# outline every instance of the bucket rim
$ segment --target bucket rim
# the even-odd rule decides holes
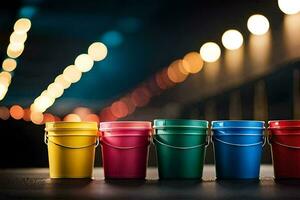
[[[272,120],[268,121],[268,129],[295,129],[300,128],[300,120]]]
[[[204,129],[208,129],[209,123],[210,122],[206,120],[190,119],[155,119],[154,122],[153,128],[155,129],[174,128],[191,128]]]
[[[98,129],[98,124],[95,122],[47,122],[45,125],[45,129],[43,129],[47,132],[52,131],[50,132],[59,131],[96,131],[97,133]],[[79,133],[78,135],[80,135]]]
[[[185,136],[192,135],[196,136],[194,135],[201,136],[209,136],[209,134],[207,132],[203,133],[164,133],[166,132],[162,133],[158,133],[156,132],[154,133],[153,133],[152,137],[155,137],[156,135],[160,136],[158,135],[180,135]]]
[[[126,129],[127,130],[151,130],[152,128],[151,122],[149,121],[109,121],[107,122],[102,122],[101,121],[99,130],[103,132],[103,131],[118,130],[122,129],[122,130]]]
[[[211,128],[212,130],[223,129],[239,129],[243,128],[250,129],[258,129],[260,130],[265,129],[265,123],[264,121],[254,120],[216,120],[211,122]]]

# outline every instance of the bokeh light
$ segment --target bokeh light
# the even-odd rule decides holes
[[[186,54],[183,59],[183,65],[184,69],[190,73],[198,73],[203,67],[204,62],[203,61],[201,58],[200,54],[196,52],[191,52],[187,54]]]
[[[268,19],[264,16],[259,14],[255,14],[248,18],[247,25],[248,29],[252,34],[257,35],[262,35],[268,32],[270,26],[269,23]]]
[[[7,58],[3,61],[2,66],[3,70],[8,71],[6,72],[11,72],[16,69],[17,64],[16,60],[9,58]]]
[[[118,31],[112,30],[107,32],[102,35],[101,40],[102,41],[107,45],[111,47],[115,47],[120,45],[123,41],[123,35]]]
[[[24,49],[24,44],[14,43],[10,43],[7,49],[7,55],[11,58],[15,58],[19,57],[22,53]]]
[[[94,42],[96,43],[91,44],[88,49],[88,55],[95,61],[100,61],[104,59],[107,55],[107,48],[103,43],[99,42]]]
[[[14,30],[17,32],[26,32],[30,29],[31,25],[31,21],[29,19],[25,18],[20,18],[22,19],[17,20],[14,25]]]
[[[8,87],[11,81],[12,76],[11,75],[9,72],[4,71],[0,73],[0,83],[7,87]]]
[[[74,122],[80,122],[81,120],[80,116],[76,114],[72,113],[67,115],[66,115],[63,120],[63,121]]]
[[[86,72],[90,71],[94,64],[94,62],[92,58],[87,54],[80,54],[75,60],[75,66],[82,72]]]
[[[5,120],[9,119],[10,115],[10,112],[8,108],[4,106],[1,106],[0,109],[0,119]]]
[[[33,123],[39,125],[43,123],[43,118],[44,120],[43,114],[40,112],[31,112],[30,114],[30,118]]]
[[[24,109],[24,113],[23,120],[26,121],[30,121],[31,119],[31,115],[30,117],[31,113],[31,110],[29,108],[25,108],[27,109]]]
[[[10,42],[13,43],[24,43],[26,41],[27,37],[27,33],[25,32],[13,32],[10,37]]]
[[[82,75],[81,71],[76,67],[73,65],[68,65],[70,66],[66,67],[62,74],[64,79],[72,83],[75,83],[79,81]]]
[[[300,12],[300,1],[298,0],[278,0],[278,5],[281,11],[284,13],[289,15],[296,14],[299,12]]]
[[[31,111],[39,112],[43,112],[54,103],[55,99],[50,96],[46,95],[42,95],[40,96],[35,99],[33,105],[32,103]]]
[[[243,43],[243,37],[241,33],[239,31],[231,29],[232,30],[227,30],[222,36],[222,43],[225,48],[231,50],[235,50],[241,47]]]
[[[72,113],[76,114],[83,120],[85,120],[85,117],[89,114],[91,113],[91,109],[90,109],[86,107],[78,107],[74,109]]]
[[[22,107],[18,105],[13,105],[10,109],[10,113],[11,117],[17,120],[22,119],[24,115],[24,111]]]
[[[100,121],[99,117],[97,116],[99,115],[94,114],[90,113],[92,114],[88,114],[83,120],[83,121],[94,122],[99,123]]]
[[[219,46],[216,43],[212,42],[208,42],[204,44],[203,44],[200,49],[200,54],[203,60],[207,62],[214,62],[218,60],[221,54],[221,50]]]
[[[112,114],[118,118],[120,118],[124,117],[128,115],[128,109],[126,104],[122,101],[117,101],[113,103],[111,107],[111,110]]]
[[[63,92],[64,92],[64,88],[59,84],[55,82],[53,83],[52,83],[48,86],[47,91],[48,95],[54,98],[58,98],[58,97],[62,96]]]
[[[151,96],[155,96],[161,94],[161,90],[162,91],[160,87],[158,85],[156,81],[155,77],[153,77],[149,79],[146,83],[146,85],[149,90],[149,92],[153,95]]]
[[[180,70],[181,60],[177,60],[173,62],[172,62],[170,66],[168,67],[168,71],[167,71],[169,79],[175,83],[179,83],[184,81],[187,77],[187,74],[184,73]]]
[[[131,99],[135,106],[140,107],[142,107],[148,104],[150,100],[150,95],[148,90],[144,87],[140,87],[136,89],[132,92],[131,97]]]
[[[117,119],[116,116],[113,115],[111,111],[111,108],[109,107],[107,107],[103,109],[100,114],[100,120],[103,121],[115,121]]]
[[[8,90],[7,86],[0,82],[0,100],[2,100],[5,96]]]
[[[65,89],[69,88],[71,84],[71,82],[65,79],[63,75],[61,74],[56,77],[54,82],[60,85],[61,85],[62,88]]]
[[[43,116],[43,123],[50,122],[54,122],[55,121],[55,117],[51,114],[49,113],[45,113]]]
[[[128,114],[131,114],[135,111],[136,107],[131,98],[129,97],[131,96],[126,96],[124,97],[119,101],[125,102],[124,103],[126,104],[128,112]]]

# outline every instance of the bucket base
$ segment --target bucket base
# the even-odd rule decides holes
[[[159,180],[197,180],[202,181],[202,177],[159,177]]]
[[[146,180],[145,177],[105,177],[105,180]]]
[[[221,177],[217,177],[216,180],[217,181],[221,181],[225,180],[226,182],[226,180],[231,181],[244,181],[242,180],[249,181],[259,181],[260,180],[259,177],[255,178],[232,178],[224,177],[226,178]]]
[[[84,181],[84,179],[88,180],[92,180],[94,178],[92,177],[67,177],[63,176],[65,177],[50,177],[50,179],[83,179]]]

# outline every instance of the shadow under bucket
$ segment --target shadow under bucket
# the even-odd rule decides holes
[[[201,179],[202,177],[204,160],[205,160],[205,151],[209,141],[207,134],[208,125],[208,121],[194,120],[171,120],[160,119],[158,120],[154,120],[154,130],[153,141],[155,145],[157,154],[159,177],[161,179]]]
[[[102,151],[103,166],[104,170],[105,179],[145,179],[146,175],[146,171],[148,160],[148,154],[150,141],[151,129],[151,122],[125,121],[119,121],[117,122],[106,122],[100,123],[100,129],[101,133],[100,140]]]
[[[276,179],[300,179],[300,124],[300,120],[278,120],[276,121],[269,121],[269,125],[268,129],[269,133],[268,141],[271,146],[272,152],[272,156],[274,171],[274,175]]]
[[[95,149],[98,145],[99,142],[97,132],[98,134],[98,130],[97,123],[93,122],[50,122],[46,123],[45,134],[45,142],[48,147],[49,166],[50,174],[50,178],[91,178],[93,175],[94,161],[95,153]]]
[[[214,148],[216,171],[216,175],[218,180],[225,179],[259,179],[260,165],[261,159],[262,149],[265,144],[265,139],[263,134],[264,128],[264,121],[248,121],[244,120],[240,121],[229,121],[212,121],[212,139]]]

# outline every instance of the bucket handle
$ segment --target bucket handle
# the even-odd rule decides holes
[[[207,136],[208,139],[207,139],[205,143],[198,145],[187,147],[183,147],[170,145],[162,142],[160,141],[155,137],[153,137],[154,140],[161,145],[171,148],[176,149],[182,150],[186,150],[198,148],[205,146],[206,148],[209,145],[210,141],[209,137],[211,136]]]
[[[272,145],[270,144],[273,143],[274,143],[281,146],[288,148],[296,149],[300,149],[300,146],[292,146],[278,142],[274,141],[271,140],[271,136],[269,136],[268,139],[268,144]]]
[[[264,137],[264,141],[263,142],[259,142],[250,144],[237,144],[224,141],[215,137],[213,138],[212,139],[213,142],[213,139],[217,141],[228,145],[240,147],[245,147],[256,146],[262,144],[262,147],[264,147],[266,143],[266,137]]]
[[[142,148],[147,147],[150,145],[148,144],[149,145],[144,145],[138,146],[140,145],[135,146],[125,147],[117,146],[110,144],[106,142],[101,139],[100,138],[100,143],[101,145],[105,145],[116,149],[123,150],[129,150],[137,148]]]
[[[48,132],[45,132],[44,137],[44,142],[48,147],[49,142],[50,142],[56,145],[64,148],[73,149],[80,149],[87,148],[93,146],[95,146],[95,149],[99,144],[99,139],[97,136],[96,143],[90,144],[85,146],[75,147],[68,146],[57,143],[50,140],[49,139],[47,133]]]

